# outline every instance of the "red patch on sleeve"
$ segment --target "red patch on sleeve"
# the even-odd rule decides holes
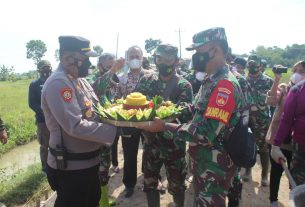
[[[64,101],[66,102],[70,102],[72,100],[72,96],[73,92],[72,94],[72,89],[68,87],[64,88],[62,88],[61,91],[61,96],[62,96]]]
[[[228,124],[229,121],[235,107],[234,92],[234,88],[233,83],[227,80],[221,80],[213,91],[209,100],[207,108],[204,114],[205,119],[206,118],[210,118],[225,123],[223,124]]]

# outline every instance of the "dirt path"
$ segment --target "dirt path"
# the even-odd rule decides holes
[[[117,175],[111,171],[110,187],[110,191],[113,197],[116,197],[118,205],[116,206],[127,207],[131,206],[136,207],[147,207],[145,194],[142,191],[143,176],[141,173],[141,165],[142,149],[139,149],[138,160],[138,180],[135,192],[133,196],[129,199],[124,198],[124,186],[122,183],[122,170]],[[244,184],[243,192],[242,197],[241,207],[265,207],[269,206],[269,187],[260,187],[260,166],[256,165],[252,171],[253,181]],[[288,195],[289,191],[287,178],[283,176],[279,196],[279,200],[280,204],[284,207],[288,207]],[[192,188],[188,182],[186,182],[188,187],[186,192],[186,196],[185,207],[191,207],[192,203],[193,195]],[[161,206],[163,207],[172,206],[172,198],[170,194],[166,193],[167,194],[161,195]],[[119,165],[122,169],[123,160],[121,142],[119,142]],[[162,177],[165,178],[166,177],[164,172],[162,172]],[[166,187],[167,184],[166,179],[163,183]]]
[[[110,170],[111,176],[109,183],[109,191],[113,197],[117,198],[117,206],[122,207],[147,207],[146,198],[144,193],[142,192],[143,176],[141,173],[141,166],[142,150],[140,146],[138,157],[138,181],[135,190],[134,194],[131,198],[127,199],[124,196],[124,186],[122,182],[122,177],[123,175],[122,170],[123,160],[121,142],[119,141],[118,153],[119,153],[118,159],[121,170],[118,174],[113,173],[112,169]],[[243,192],[242,197],[242,201],[240,207],[269,207],[269,187],[260,187],[260,166],[257,164],[252,171],[253,181],[244,184]],[[288,183],[287,179],[283,175],[283,177],[279,194],[279,202],[281,207],[288,207]],[[192,187],[189,182],[186,182],[188,187],[186,192],[186,196],[185,207],[192,207],[192,202],[193,196]],[[172,198],[170,194],[166,193],[167,194],[161,195],[161,207],[173,207]],[[164,170],[161,174],[163,178],[166,178]],[[164,179],[163,183],[166,187],[167,181]],[[53,206],[52,204],[47,206]]]

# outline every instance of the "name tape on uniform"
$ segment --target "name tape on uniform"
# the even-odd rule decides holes
[[[234,88],[233,83],[227,80],[221,80],[213,91],[208,103],[208,105],[204,115],[206,119],[207,118],[210,118],[216,120],[217,120],[226,124],[228,123],[235,107],[234,92]]]

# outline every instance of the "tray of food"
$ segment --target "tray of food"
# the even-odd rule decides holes
[[[155,117],[171,122],[177,118],[180,115],[182,108],[174,104],[170,101],[164,101],[161,96],[156,96],[150,101],[148,101],[146,96],[138,92],[135,92],[128,95],[125,100],[121,99],[117,100],[115,104],[108,103],[103,106],[98,106],[98,113],[101,117],[102,122],[117,126],[124,127],[131,127],[148,126],[151,124]]]

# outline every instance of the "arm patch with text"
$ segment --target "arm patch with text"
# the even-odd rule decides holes
[[[233,83],[227,80],[221,80],[213,91],[209,99],[209,100],[206,111],[205,110],[204,117],[207,118],[213,119],[225,123],[223,124],[228,124],[229,121],[235,107],[234,92],[234,88]]]

